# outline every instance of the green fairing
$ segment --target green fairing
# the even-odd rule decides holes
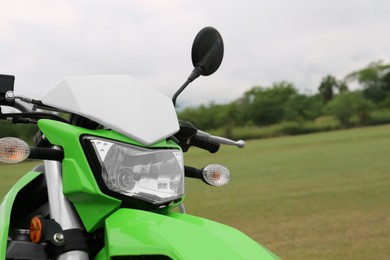
[[[144,211],[131,209],[120,209],[106,219],[105,227],[106,231],[105,242],[105,247],[98,254],[95,259],[99,260],[108,259],[113,256],[146,255],[163,255],[168,256],[173,259],[279,259],[278,257],[239,231],[231,227],[208,220],[186,214],[176,213],[170,213],[166,215],[162,215]]]
[[[7,246],[8,233],[10,222],[10,216],[13,204],[17,195],[20,191],[20,190],[37,177],[43,173],[35,172],[29,172],[23,176],[11,189],[4,198],[0,206],[0,259],[5,259],[6,250]]]
[[[120,207],[121,201],[103,194],[100,190],[86,158],[80,142],[81,135],[89,135],[102,137],[141,146],[141,144],[125,136],[114,131],[102,129],[98,130],[91,130],[51,120],[44,119],[38,121],[38,126],[48,140],[53,144],[60,146],[64,149],[65,157],[62,163],[63,175],[63,190],[66,197],[71,200],[79,214],[86,229],[89,232],[103,226],[104,219]],[[168,142],[164,140],[149,147],[167,147],[178,148],[178,146],[172,142]]]
[[[64,193],[74,204],[86,228],[89,232],[101,227],[105,227],[105,246],[94,259],[109,259],[113,256],[146,255],[164,255],[174,259],[279,259],[279,258],[236,229],[208,220],[185,214],[169,212],[169,209],[164,209],[159,212],[163,214],[132,209],[120,209],[120,201],[103,194],[99,189],[80,144],[80,138],[83,134],[103,137],[137,145],[141,144],[118,133],[108,130],[90,130],[50,120],[40,120],[38,124],[43,133],[51,143],[60,146],[64,149],[65,157],[62,163]],[[17,193],[41,173],[30,172],[19,181],[6,196],[0,208],[0,260],[5,258],[6,245],[11,209]],[[178,148],[177,143],[162,141],[151,147],[167,147]]]

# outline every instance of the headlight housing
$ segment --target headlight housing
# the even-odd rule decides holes
[[[92,147],[101,165],[101,170],[98,174],[102,183],[109,191],[122,195],[154,204],[159,205],[181,198],[184,194],[184,167],[182,151],[177,149],[149,149],[102,138],[89,136],[84,138]]]

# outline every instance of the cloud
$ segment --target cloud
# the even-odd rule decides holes
[[[386,59],[390,50],[390,37],[387,32],[390,25],[390,2],[378,0],[368,1],[283,0],[247,1],[181,1],[177,0],[163,1],[129,1],[125,0],[101,1],[11,1],[3,4],[0,14],[0,43],[0,73],[16,74],[16,92],[37,98],[60,79],[69,76],[100,74],[129,74],[144,81],[170,96],[184,81],[192,69],[190,57],[191,45],[195,35],[202,27],[212,25],[222,33],[225,45],[225,57],[220,69],[214,75],[197,80],[179,97],[178,102],[184,104],[209,103],[212,99],[222,103],[237,98],[254,85],[270,85],[274,82],[284,80],[292,81],[302,92],[314,93],[322,77],[329,74],[341,77],[354,70],[359,69],[372,61]]]

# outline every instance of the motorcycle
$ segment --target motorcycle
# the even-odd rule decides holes
[[[8,137],[0,138],[0,162],[17,163],[29,158],[43,161],[20,179],[5,196],[0,206],[0,259],[210,259],[279,259],[274,254],[241,232],[231,227],[186,213],[184,205],[184,177],[197,178],[210,185],[221,186],[230,182],[230,171],[222,165],[213,164],[200,169],[184,165],[183,153],[195,146],[213,153],[217,152],[221,144],[244,147],[245,143],[211,135],[198,129],[191,123],[178,120],[175,109],[176,99],[189,83],[201,75],[208,76],[215,72],[221,64],[224,50],[222,37],[217,30],[207,26],[197,34],[192,47],[192,60],[194,68],[187,80],[171,99],[129,76],[120,75],[75,77],[62,80],[38,100],[14,94],[14,76],[0,75],[0,105],[14,107],[21,112],[6,113],[0,112],[0,119],[9,120],[15,123],[37,124],[39,130],[34,139],[35,147],[30,147],[20,139]]]

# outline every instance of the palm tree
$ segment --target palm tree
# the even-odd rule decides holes
[[[336,78],[330,75],[326,75],[322,80],[319,87],[319,91],[325,103],[329,102],[333,98],[334,94],[334,90],[336,90],[341,93],[348,90],[348,86],[347,85],[344,81],[340,81],[336,80]]]

